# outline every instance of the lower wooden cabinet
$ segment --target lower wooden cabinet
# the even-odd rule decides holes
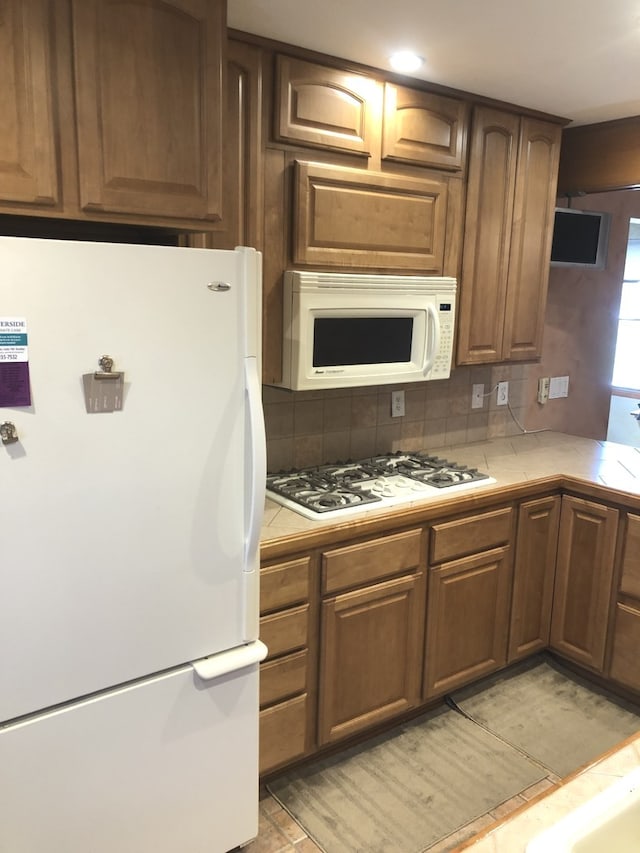
[[[511,556],[509,547],[502,547],[451,562],[429,570],[425,676],[425,698],[443,694],[504,666],[506,662],[511,581]]]
[[[343,738],[416,707],[420,703],[425,604],[426,535],[422,527],[380,536],[326,551],[322,554],[321,587],[322,591],[318,726],[318,741],[321,745]]]
[[[612,649],[608,677],[619,683],[640,692],[640,516],[629,514],[626,519],[618,594],[613,621]]]
[[[551,647],[560,654],[591,669],[602,672],[604,667],[619,512],[616,509],[571,496],[563,496],[562,500],[550,642]]]
[[[315,632],[311,629],[316,617],[311,594],[315,572],[315,564],[310,555],[263,567],[261,571],[260,622],[260,638],[267,645],[268,654],[260,669],[260,773],[264,774],[305,754],[315,743],[313,728],[315,717],[314,703],[309,696],[315,695]]]
[[[514,573],[508,655],[508,662],[515,661],[546,648],[549,644],[560,508],[560,496],[550,496],[522,503],[518,510],[517,536],[514,563]]]
[[[321,659],[319,693],[319,743],[324,744],[342,738],[415,707],[420,703],[425,591],[424,573],[419,572],[332,597],[323,602],[321,618]]]

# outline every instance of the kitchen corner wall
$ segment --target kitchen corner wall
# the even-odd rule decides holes
[[[619,310],[630,217],[640,218],[640,191],[627,190],[587,195],[572,199],[572,207],[610,212],[612,216],[607,264],[605,270],[587,270],[579,268],[551,268],[541,362],[529,365],[526,371],[526,402],[524,422],[528,429],[547,428],[595,439],[606,439],[610,405],[611,386]],[[569,394],[567,398],[549,400],[544,406],[537,403],[537,383],[539,376],[569,376]]]
[[[526,369],[524,365],[459,368],[453,371],[450,380],[314,392],[295,392],[264,386],[263,394],[267,439],[267,462],[269,472],[359,458],[392,451],[439,451],[444,455],[447,447],[521,432],[513,417],[521,421],[524,416]],[[391,390],[405,389],[405,416],[391,418]],[[472,385],[483,383],[487,395],[482,409],[471,409]],[[497,406],[495,385],[504,379],[509,381],[509,406]]]

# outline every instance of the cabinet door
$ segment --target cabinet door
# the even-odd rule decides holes
[[[221,71],[221,49],[224,24],[224,3],[220,0],[147,0],[143,4],[134,0],[73,0],[73,27],[81,206],[86,211],[110,211],[180,219],[216,219],[220,217],[221,135],[222,100]]]
[[[463,170],[465,163],[469,106],[466,102],[418,90],[386,83],[384,90],[384,110],[382,159],[392,160],[457,171]]]
[[[640,516],[628,514],[627,518],[619,588],[619,597],[624,600],[618,600],[615,611],[612,649],[609,676],[616,681],[640,692]]]
[[[524,657],[549,646],[549,639],[560,509],[560,497],[553,496],[523,503],[519,508],[516,547],[514,565],[514,576],[508,658],[510,662]]]
[[[540,355],[544,322],[553,229],[561,130],[558,125],[529,118],[522,118],[518,162],[505,315],[504,341],[502,355],[505,360],[530,360]]]
[[[499,548],[430,569],[429,576],[425,676],[425,698],[446,693],[505,665],[506,661],[511,580],[511,557],[509,548]]]
[[[0,47],[0,91],[2,95],[0,114],[0,200],[4,202],[17,202],[50,208],[59,201],[57,135],[53,100],[54,82],[53,6],[49,0],[7,0],[1,6]]]
[[[551,647],[562,655],[599,672],[603,670],[611,594],[618,519],[617,510],[591,502],[564,495],[562,502],[551,631]]]
[[[382,88],[380,83],[366,76],[280,55],[277,59],[277,83],[275,132],[276,139],[299,143],[308,146],[370,156],[378,141],[381,116]]]
[[[458,362],[468,364],[498,361],[502,358],[506,293],[508,277],[520,120],[516,115],[481,107],[474,110],[470,148],[467,198],[459,307]]]
[[[415,707],[420,701],[424,616],[424,573],[417,573],[333,597],[323,602],[322,606],[319,725],[319,743],[327,743],[342,738]]]
[[[316,163],[298,162],[296,166],[294,263],[305,264],[422,271],[439,274],[443,272],[448,200],[448,181],[446,177],[417,178]]]

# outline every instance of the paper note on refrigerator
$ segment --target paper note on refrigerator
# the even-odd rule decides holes
[[[14,407],[31,405],[29,373],[27,324],[25,318],[11,317],[0,317],[0,407]]]

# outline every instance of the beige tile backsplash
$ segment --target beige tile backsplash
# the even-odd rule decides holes
[[[448,446],[521,433],[508,407],[497,407],[495,390],[486,398],[483,409],[471,409],[472,384],[483,383],[487,395],[498,381],[509,380],[509,402],[512,413],[522,423],[525,410],[526,365],[501,366],[460,368],[452,372],[450,379],[431,382],[312,392],[295,392],[264,386],[263,393],[267,438],[267,459],[269,472],[364,457],[393,451],[442,450]],[[391,418],[391,390],[405,389],[405,416]]]

